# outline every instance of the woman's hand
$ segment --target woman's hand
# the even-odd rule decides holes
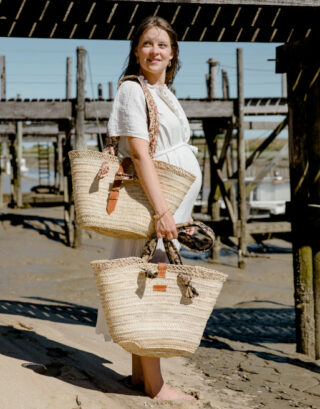
[[[155,227],[156,233],[158,238],[165,238],[169,240],[177,239],[178,235],[174,218],[171,212],[168,210],[160,219],[156,220],[155,221]]]

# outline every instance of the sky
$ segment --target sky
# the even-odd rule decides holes
[[[114,91],[129,51],[129,41],[103,40],[84,40],[52,39],[0,38],[0,55],[4,55],[6,59],[7,98],[15,98],[18,94],[23,98],[39,99],[44,98],[48,99],[65,98],[66,58],[72,56],[73,76],[72,96],[75,97],[76,65],[76,48],[83,45],[87,51],[87,65],[86,94],[88,98],[97,97],[97,83],[103,83],[103,97],[108,98],[108,82],[112,81]],[[180,58],[182,66],[176,77],[174,86],[178,98],[205,98],[207,94],[205,77],[208,72],[208,59],[215,58],[219,62],[218,71],[217,97],[222,97],[221,80],[221,69],[227,70],[230,86],[230,97],[237,97],[236,68],[236,48],[243,48],[244,74],[244,91],[245,97],[281,97],[281,75],[275,73],[275,48],[281,44],[243,43],[180,42]],[[266,137],[271,131],[246,131],[246,137]],[[286,137],[285,131],[279,137]],[[264,120],[256,117],[255,120]]]
[[[108,97],[108,82],[112,81],[115,87],[129,51],[129,41],[101,40],[70,40],[48,39],[0,38],[0,55],[5,55],[6,59],[7,91],[7,98],[14,98],[18,93],[23,98],[65,98],[66,57],[72,57],[73,67],[73,97],[75,93],[76,46],[84,46],[88,52],[87,65],[87,77],[86,92],[88,97],[97,96],[97,83],[103,83],[104,97]],[[275,62],[267,60],[275,58],[275,47],[280,44],[238,43],[209,43],[181,42],[180,47],[180,56],[182,67],[175,80],[176,95],[181,98],[189,97],[194,98],[206,98],[205,76],[208,71],[208,58],[214,58],[219,61],[218,72],[218,97],[221,97],[221,69],[226,69],[229,77],[231,97],[236,97],[236,48],[243,48],[244,62],[244,91],[246,97],[281,97],[281,75],[275,73]]]

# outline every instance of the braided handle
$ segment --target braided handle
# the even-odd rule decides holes
[[[212,229],[203,223],[196,221],[191,222],[183,223],[176,225],[178,232],[178,241],[186,247],[192,251],[199,252],[203,251],[208,250],[213,247],[215,239],[215,235]],[[182,264],[181,256],[180,256],[179,252],[173,242],[168,240],[164,238],[163,241],[167,256],[171,264]],[[151,239],[147,241],[142,251],[141,258],[148,263],[151,259],[155,251],[157,246],[158,238],[154,235]],[[203,236],[205,236],[205,240],[198,238],[185,232],[185,228],[195,227],[200,230]]]
[[[141,86],[145,97],[147,110],[148,127],[149,145],[149,152],[152,159],[156,150],[157,144],[157,140],[159,132],[159,128],[158,113],[156,105],[152,96],[148,88],[144,82],[139,76],[133,75],[129,75],[122,78],[118,84],[118,89],[124,81],[129,80],[133,80],[138,82]],[[106,149],[108,153],[117,155],[119,139],[118,137],[109,138],[110,142]]]

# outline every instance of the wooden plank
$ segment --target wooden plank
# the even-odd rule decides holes
[[[56,137],[59,132],[59,126],[53,123],[49,124],[35,123],[31,125],[24,124],[22,132],[25,139],[28,136],[41,136]],[[105,124],[99,124],[99,128],[95,123],[86,122],[84,128],[85,126],[85,134],[96,134],[100,132],[105,133],[107,128]],[[0,124],[0,137],[6,135],[13,134],[15,131],[15,127],[13,123],[9,124]]]
[[[4,120],[47,120],[72,119],[72,109],[73,101],[69,100],[51,101],[47,100],[39,101],[0,101],[0,118]],[[233,117],[234,109],[235,100],[213,100],[213,101],[193,99],[180,99],[180,102],[184,109],[188,118],[191,119],[216,118]],[[104,120],[109,118],[112,108],[112,101],[103,100],[85,101],[85,120],[95,120],[98,112],[99,119]],[[256,115],[287,114],[287,104],[283,105],[264,105],[266,106],[254,105],[245,107],[244,112],[245,115]]]
[[[281,122],[267,121],[264,122],[260,121],[244,121],[243,126],[244,126],[244,130],[272,130],[276,128],[280,123]]]
[[[101,120],[105,120],[109,119],[112,109],[112,107],[113,101],[101,100],[97,100],[93,101],[86,101],[85,104],[85,119],[88,120],[96,120],[97,115],[98,113],[98,118]]]
[[[264,233],[274,233],[291,232],[291,223],[282,221],[283,222],[273,222],[269,221],[271,222],[256,222],[248,223],[247,226],[247,232],[248,234],[259,233],[263,234]]]
[[[43,120],[72,119],[72,101],[31,101],[27,102],[21,101],[0,101],[0,118],[3,120]]]
[[[29,204],[51,204],[55,206],[63,203],[63,195],[59,194],[44,194],[29,192],[23,192],[22,195],[22,201],[24,205]],[[9,194],[4,194],[4,201],[5,203],[9,203],[11,199],[11,195]]]
[[[234,112],[234,101],[230,100],[216,100],[212,101],[200,100],[191,100],[179,99],[180,102],[186,114],[189,119],[216,118],[232,117]]]

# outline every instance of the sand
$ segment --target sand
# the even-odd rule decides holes
[[[200,347],[194,355],[183,358],[163,359],[163,372],[168,383],[184,391],[197,393],[200,399],[196,402],[169,402],[157,403],[127,385],[126,378],[130,373],[130,355],[112,342],[105,342],[102,336],[95,333],[95,322],[98,299],[93,276],[89,264],[90,260],[108,257],[110,242],[108,238],[85,232],[83,249],[70,249],[64,243],[62,208],[42,208],[38,209],[3,210],[0,215],[0,381],[0,409],[95,409],[172,408],[253,409],[320,408],[320,361],[313,361],[295,351],[294,309],[292,275],[292,257],[289,243],[273,239],[268,244],[277,246],[278,253],[265,253],[248,259],[247,271],[236,269],[236,258],[228,253],[223,256],[221,264],[209,264],[205,265],[230,274],[209,321]],[[204,263],[198,260],[185,259],[186,263]]]

